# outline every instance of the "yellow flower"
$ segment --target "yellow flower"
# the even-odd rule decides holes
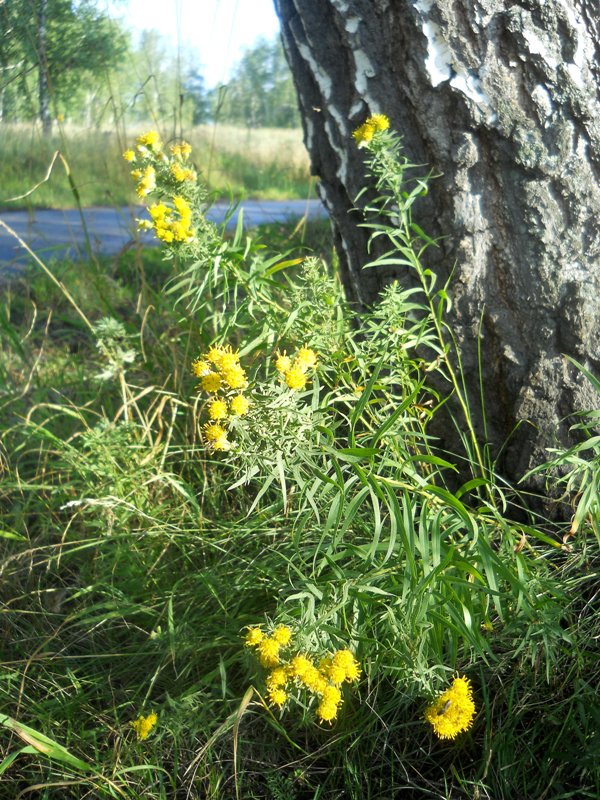
[[[173,197],[173,203],[180,216],[182,220],[189,221],[192,215],[192,211],[188,203],[183,197],[177,195]]]
[[[191,169],[182,167],[177,161],[170,166],[170,171],[175,180],[179,182],[188,181],[192,181],[196,179],[196,173]]]
[[[279,664],[279,656],[280,644],[275,640],[271,638],[265,638],[258,644],[259,657],[261,665],[265,667],[272,667]]]
[[[346,670],[344,667],[331,663],[325,671],[328,678],[334,685],[338,685],[344,682],[346,678]]]
[[[171,224],[171,229],[175,241],[184,242],[188,243],[193,240],[194,230],[190,228],[187,222],[181,221],[176,221]]]
[[[165,219],[166,217],[170,215],[171,209],[163,203],[152,204],[148,209],[150,215],[155,222],[158,222]]]
[[[375,133],[382,132],[388,129],[390,125],[388,117],[381,114],[373,114],[365,122],[354,131],[352,135],[359,147],[362,147],[371,142]]]
[[[150,131],[145,134],[139,136],[136,141],[139,146],[149,148],[153,150],[159,150],[161,145],[160,140],[159,134],[155,131]]]
[[[138,740],[142,741],[147,738],[156,724],[158,718],[156,713],[152,712],[147,717],[140,716],[134,721],[130,723],[137,735]]]
[[[453,739],[460,733],[467,730],[471,727],[475,713],[475,707],[472,696],[472,692],[468,679],[456,676],[450,688],[438,696],[434,702],[428,706],[425,712],[425,719],[431,724],[436,735],[442,739]]]
[[[287,682],[288,678],[287,674],[285,669],[281,667],[277,667],[269,673],[266,681],[268,688],[275,688],[285,686]]]
[[[268,690],[268,694],[267,696],[270,703],[277,706],[281,708],[285,703],[288,697],[288,696],[284,689],[278,688],[273,688]]]
[[[232,389],[241,389],[245,387],[247,382],[246,378],[246,374],[243,368],[237,364],[226,368],[222,368],[221,374],[224,382]]]
[[[231,351],[231,348],[227,348],[222,354],[220,358],[219,366],[221,370],[225,370],[230,368],[239,366],[239,358],[238,354]]]
[[[322,702],[318,707],[316,712],[320,719],[324,722],[332,722],[336,719],[338,711],[338,705],[334,703],[328,702]]]
[[[216,398],[209,404],[208,411],[208,415],[211,420],[219,420],[226,419],[228,415],[227,403],[223,400]]]
[[[251,647],[259,645],[261,641],[265,638],[264,632],[258,627],[250,627],[247,632],[245,639],[245,646]]]
[[[210,446],[211,446],[212,450],[219,451],[223,451],[231,449],[231,442],[227,438],[225,434],[212,442]]]
[[[381,114],[373,114],[367,121],[372,126],[375,131],[383,131],[387,130],[390,126],[390,122],[388,116]]]
[[[192,153],[192,148],[190,144],[184,141],[179,144],[171,146],[171,151],[174,156],[179,157],[186,158]]]
[[[130,149],[127,149],[127,150],[123,152],[122,157],[128,162],[132,162],[134,161],[136,156],[134,151]]]
[[[208,374],[211,370],[210,364],[204,358],[200,358],[195,360],[192,364],[192,371],[195,376],[200,378]]]
[[[272,637],[274,639],[283,646],[286,646],[290,641],[292,637],[292,633],[291,629],[287,626],[283,625],[278,625],[273,632]]]
[[[230,409],[232,413],[239,416],[243,416],[248,412],[250,404],[248,399],[243,395],[240,394],[233,397],[230,402]]]
[[[360,676],[361,670],[351,651],[347,650],[338,650],[333,656],[331,661],[332,667],[343,669],[345,674],[344,680],[349,681],[357,680]]]
[[[170,171],[173,177],[179,182],[185,180],[185,174],[186,170],[177,162],[170,166]]]
[[[207,440],[214,443],[226,436],[226,432],[220,424],[212,422],[214,423],[207,423],[204,427],[204,435]]]
[[[331,685],[326,685],[321,693],[323,703],[332,703],[336,705],[341,704],[342,700],[341,692],[339,688]]]
[[[310,660],[302,654],[297,654],[290,662],[288,666],[288,670],[291,677],[295,678],[302,679],[308,670],[309,670],[314,666]]]
[[[143,197],[148,194],[156,188],[156,176],[154,168],[152,166],[148,166],[144,171],[136,190],[139,197]]]
[[[354,131],[352,135],[356,142],[359,147],[370,142],[372,140],[374,132],[373,128],[365,122],[357,128]]]
[[[293,390],[301,390],[306,386],[307,378],[303,370],[296,366],[293,366],[292,368],[285,372],[284,377],[285,377],[285,381],[288,387]]]
[[[223,347],[217,345],[213,345],[209,350],[206,356],[207,360],[216,366],[219,367],[223,356],[226,351]]]
[[[275,360],[275,367],[277,371],[283,374],[284,373],[291,369],[292,363],[290,357],[286,355],[285,351],[282,353],[278,353],[278,354]]]
[[[221,385],[221,377],[216,373],[210,372],[210,373],[203,375],[200,382],[202,389],[208,392],[216,392],[220,389]]]
[[[317,363],[317,354],[312,349],[305,347],[299,348],[299,350],[294,361],[294,365],[304,371],[309,368],[314,368]]]
[[[315,666],[311,664],[302,675],[299,679],[304,686],[314,693],[321,695],[326,689],[328,684],[326,679],[320,671]]]

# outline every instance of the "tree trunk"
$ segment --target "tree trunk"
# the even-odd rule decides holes
[[[50,134],[52,129],[52,120],[50,110],[50,101],[48,71],[47,46],[47,4],[48,0],[39,0],[38,27],[38,76],[39,113],[44,134]]]
[[[385,113],[402,136],[406,155],[413,163],[427,165],[442,177],[432,183],[427,205],[414,208],[415,219],[430,235],[447,237],[428,256],[434,269],[445,277],[454,268],[450,289],[454,303],[450,318],[474,400],[478,397],[478,338],[480,330],[488,437],[498,452],[519,421],[528,421],[512,437],[505,451],[504,472],[513,478],[547,457],[545,447],[568,440],[566,414],[598,403],[587,383],[562,355],[569,354],[596,372],[600,367],[600,188],[600,32],[595,0],[415,0],[274,0],[281,22],[283,43],[295,80],[313,172],[320,178],[320,194],[332,217],[345,289],[351,299],[366,304],[373,301],[391,274],[360,268],[367,260],[367,231],[356,226],[357,215],[348,213],[365,178],[361,152],[353,144],[351,133],[370,113]]]

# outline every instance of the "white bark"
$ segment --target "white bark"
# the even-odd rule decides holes
[[[451,287],[455,303],[451,318],[475,399],[477,395],[477,331],[482,318],[482,346],[488,425],[493,445],[499,449],[518,421],[528,421],[532,427],[520,428],[507,452],[506,471],[514,477],[543,458],[557,428],[562,441],[567,441],[565,414],[598,402],[562,354],[569,354],[595,371],[600,371],[600,34],[596,0],[412,0],[276,0],[287,55],[295,77],[314,172],[321,178],[321,195],[334,219],[345,285],[350,298],[370,303],[391,274],[360,270],[367,259],[365,233],[356,227],[356,217],[348,213],[363,182],[362,158],[350,139],[351,132],[369,113],[386,113],[403,137],[407,156],[443,175],[432,186],[428,205],[416,209],[417,221],[431,234],[445,236],[433,267],[444,274],[457,265]]]

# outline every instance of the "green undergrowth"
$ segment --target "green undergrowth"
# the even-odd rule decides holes
[[[412,207],[427,189],[427,179],[413,179],[393,134],[382,132],[367,149],[369,172],[378,197],[364,224],[389,245],[383,263],[401,262],[414,273],[417,289],[392,284],[371,310],[360,315],[345,302],[335,273],[322,258],[335,262],[324,226],[276,227],[226,238],[194,216],[195,240],[89,264],[58,263],[3,285],[0,307],[1,624],[0,797],[81,798],[253,798],[385,800],[392,798],[595,798],[600,790],[597,603],[600,529],[598,411],[579,416],[580,445],[551,455],[539,472],[574,505],[572,527],[530,513],[520,492],[499,479],[475,435],[443,318],[449,291],[426,268],[427,235],[412,221]],[[292,686],[296,698],[281,710],[266,700],[265,673],[243,641],[248,626],[286,624],[303,653],[351,649],[361,666],[360,680],[342,687],[343,702],[333,723],[319,722],[313,698]],[[226,423],[230,449],[212,450],[206,436],[209,399],[192,373],[192,362],[215,345],[231,345],[246,373],[250,412]],[[458,672],[471,680],[476,712],[473,726],[453,739],[439,740],[424,719],[425,708]],[[292,354],[305,344],[319,355],[304,389],[292,391],[273,365],[278,352]],[[465,451],[449,458],[429,431],[430,420],[439,414],[465,432]],[[131,722],[154,712],[158,721],[146,739],[138,739]]]

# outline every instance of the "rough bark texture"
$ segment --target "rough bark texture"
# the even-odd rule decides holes
[[[415,219],[432,235],[446,235],[431,264],[444,274],[456,266],[451,286],[454,303],[451,319],[471,386],[477,387],[477,334],[480,323],[489,435],[495,446],[500,447],[520,419],[532,423],[518,430],[507,450],[503,469],[513,478],[544,458],[558,425],[559,439],[567,442],[566,414],[597,403],[585,381],[562,356],[567,353],[597,372],[600,368],[600,95],[600,25],[596,0],[525,0],[519,3],[481,0],[274,0],[281,22],[284,47],[294,75],[314,173],[321,179],[320,192],[334,222],[344,284],[350,298],[365,304],[373,301],[390,275],[360,268],[366,260],[366,235],[349,211],[364,180],[362,155],[352,144],[351,131],[371,113],[385,113],[403,137],[407,157],[443,175],[431,187],[428,205],[415,208]]]

